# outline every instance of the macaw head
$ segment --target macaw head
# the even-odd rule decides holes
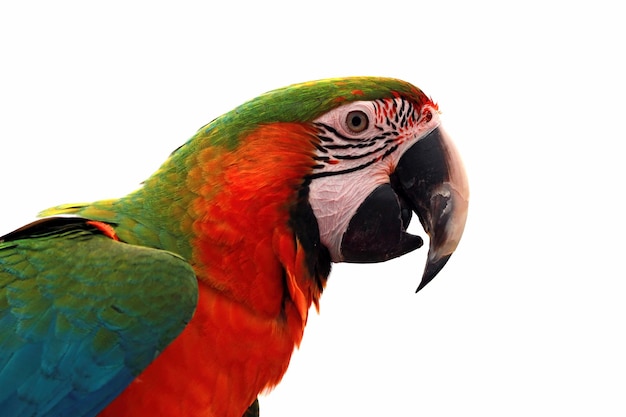
[[[306,124],[313,136],[308,145],[312,163],[303,185],[307,206],[314,215],[306,217],[314,222],[312,234],[319,231],[319,243],[326,248],[333,262],[367,263],[385,261],[412,251],[424,245],[421,238],[406,231],[414,212],[430,237],[428,259],[418,291],[434,278],[455,251],[463,232],[467,214],[469,191],[464,167],[454,145],[442,127],[437,105],[419,89],[406,82],[394,79],[370,77],[354,77],[308,82],[269,92],[241,106],[226,116],[225,123],[240,125],[239,134],[248,127],[279,122]]]
[[[397,257],[421,247],[423,242],[420,237],[406,232],[413,213],[416,213],[430,240],[427,262],[418,291],[433,279],[443,267],[457,247],[462,235],[467,215],[469,190],[465,171],[458,153],[448,134],[443,130],[437,105],[416,88],[394,80],[381,80],[381,87],[386,86],[389,90],[372,99],[360,99],[359,91],[353,92],[349,97],[357,100],[347,102],[323,114],[314,121],[320,140],[317,156],[319,163],[311,177],[310,202],[319,224],[321,240],[329,250],[333,261],[362,263],[383,261]]]

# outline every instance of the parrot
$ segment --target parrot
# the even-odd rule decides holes
[[[259,415],[258,396],[276,386],[287,370],[293,351],[300,346],[310,309],[317,309],[333,263],[377,263],[399,257],[424,246],[424,238],[406,231],[415,213],[429,239],[426,263],[417,292],[434,279],[457,248],[462,236],[468,212],[469,190],[466,172],[456,146],[442,126],[438,104],[413,84],[394,78],[357,76],[304,82],[261,94],[206,124],[168,156],[167,160],[132,193],[120,198],[56,206],[41,212],[37,220],[0,237],[0,414],[4,417],[85,417],[174,416],[235,417]]]

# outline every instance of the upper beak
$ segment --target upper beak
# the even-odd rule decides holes
[[[412,211],[416,212],[425,231],[431,237],[427,261],[421,281],[417,289],[418,292],[433,279],[444,266],[457,247],[462,236],[467,217],[469,194],[469,187],[464,167],[456,148],[448,135],[440,126],[416,142],[401,158],[393,175],[392,184],[400,197],[404,199]]]
[[[427,262],[418,291],[431,281],[445,265],[461,239],[467,216],[469,189],[464,167],[456,149],[449,137],[441,127],[437,127],[410,147],[401,157],[389,183],[380,184],[361,204],[352,218],[342,238],[341,247],[342,260],[349,262],[379,262],[394,258],[415,250],[423,245],[422,238],[406,232],[413,211],[417,214],[424,229],[431,239]]]

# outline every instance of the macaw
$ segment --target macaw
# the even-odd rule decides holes
[[[102,416],[202,416],[235,417],[258,415],[258,394],[280,383],[294,349],[300,344],[311,305],[317,307],[333,262],[375,263],[398,257],[423,246],[423,239],[406,231],[414,211],[430,238],[427,262],[418,291],[435,277],[457,247],[465,225],[469,193],[465,172],[456,148],[440,125],[438,106],[418,88],[401,80],[373,77],[352,77],[308,82],[267,92],[203,126],[133,193],[118,199],[58,206],[41,212],[41,219],[0,237],[0,404],[1,416]]]

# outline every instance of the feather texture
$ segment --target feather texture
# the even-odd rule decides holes
[[[180,332],[190,319],[196,304],[196,282],[194,273],[187,263],[177,255],[163,251],[120,243],[103,234],[100,230],[81,219],[48,219],[34,227],[4,238],[0,245],[0,384],[0,408],[3,416],[93,416],[130,383]]]

